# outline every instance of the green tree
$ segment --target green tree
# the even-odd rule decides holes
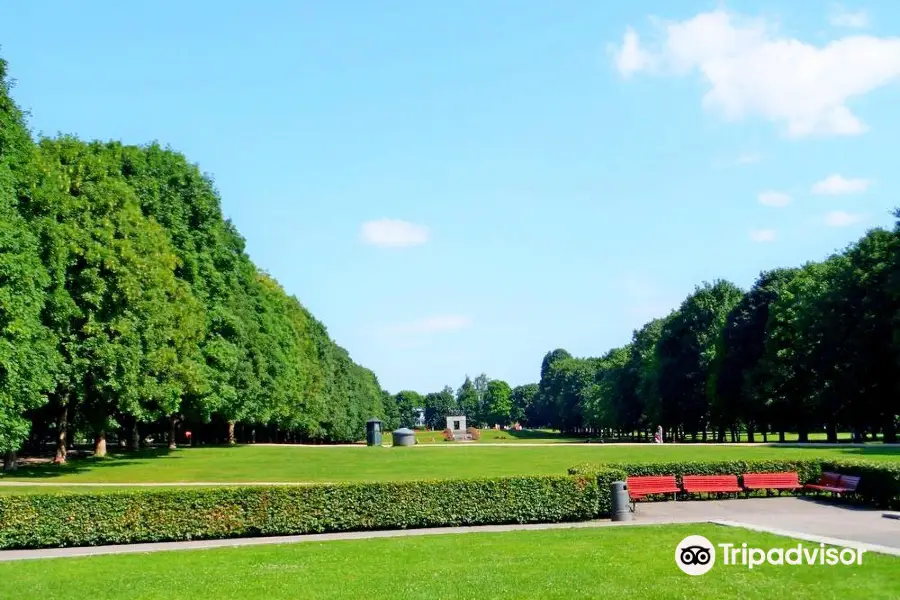
[[[446,424],[445,417],[459,414],[459,408],[451,386],[445,386],[441,391],[427,394],[424,399],[425,417],[427,424],[434,429],[443,429]]]
[[[27,183],[20,178],[32,169],[33,146],[21,113],[9,96],[10,85],[7,79],[6,63],[0,58],[0,450],[5,456],[5,468],[10,471],[16,467],[16,452],[30,432],[30,423],[23,417],[26,411],[40,407],[46,400],[45,394],[52,385],[52,372],[56,360],[49,333],[42,325],[40,315],[45,303],[45,288],[49,283],[49,278],[41,262],[36,237],[18,211],[18,194]]]
[[[487,389],[485,395],[485,410],[487,417],[488,425],[497,424],[502,426],[509,425],[513,406],[511,395],[512,391],[509,385],[505,381],[499,380],[490,380],[487,385]]]
[[[394,396],[396,404],[398,410],[400,426],[410,428],[414,426],[417,416],[417,409],[425,408],[425,398],[417,392],[410,390],[402,390]]]
[[[709,416],[707,382],[715,357],[717,342],[728,314],[743,296],[743,292],[730,282],[720,280],[699,286],[682,304],[678,312],[664,324],[657,349],[659,363],[658,382],[662,413],[662,424],[669,429],[680,428],[694,436],[701,431],[705,440]]]
[[[531,426],[532,413],[538,392],[538,384],[534,383],[517,386],[511,390],[511,397],[512,407],[510,416],[511,422]]]

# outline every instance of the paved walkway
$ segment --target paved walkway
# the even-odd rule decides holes
[[[493,532],[685,523],[715,523],[727,526],[742,527],[813,542],[853,547],[900,557],[900,520],[886,518],[883,511],[848,507],[801,498],[785,497],[712,501],[663,502],[638,504],[634,520],[625,522],[597,521],[573,523],[480,526],[358,532],[198,541],[101,546],[95,547],[0,551],[0,561],[178,550],[358,539]]]
[[[804,497],[776,497],[710,501],[699,501],[638,503],[635,514],[635,522],[658,523],[710,521],[726,524],[738,524],[756,529],[776,532],[789,532],[832,539],[844,540],[893,549],[900,556],[900,520],[885,517],[886,511],[840,504],[830,501]]]

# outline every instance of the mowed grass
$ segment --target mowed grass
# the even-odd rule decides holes
[[[0,563],[3,597],[21,599],[72,599],[139,598],[143,600],[185,598],[196,600],[220,598],[331,599],[378,597],[432,600],[435,596],[495,599],[552,599],[639,598],[643,600],[750,598],[885,599],[900,598],[900,558],[866,553],[861,565],[746,566],[723,566],[720,554],[711,572],[695,578],[681,573],[674,561],[675,547],[686,535],[704,535],[714,544],[730,543],[767,549],[796,547],[797,541],[772,535],[710,525],[673,525],[467,534],[301,543],[297,544],[150,553]],[[819,545],[806,542],[810,551]]]
[[[4,482],[104,483],[241,482],[310,482],[373,481],[482,477],[533,474],[565,474],[569,467],[582,462],[651,462],[658,461],[829,458],[865,458],[879,460],[900,460],[900,448],[875,445],[861,448],[741,446],[657,445],[650,444],[626,446],[596,444],[577,446],[558,444],[518,447],[459,444],[400,448],[267,446],[208,447],[147,450],[134,453],[115,453],[106,458],[73,460],[62,466],[46,465],[24,468],[0,478],[0,492]]]

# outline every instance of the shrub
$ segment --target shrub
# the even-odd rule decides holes
[[[900,463],[894,462],[882,462],[855,460],[823,460],[821,464],[822,470],[857,476],[861,477],[857,493],[860,499],[884,508],[900,508]]]
[[[479,440],[480,438],[480,431],[478,428],[472,427],[468,427],[466,432],[470,435],[472,440]]]
[[[594,465],[585,463],[568,469],[569,475],[589,474],[602,467],[622,470],[630,476],[675,475],[680,484],[681,476],[693,474],[700,475],[713,475],[776,472],[798,472],[801,483],[809,482],[818,478],[822,471],[821,460],[758,460],[736,461],[695,461],[644,463],[613,463]]]
[[[443,430],[442,434],[445,441],[454,441],[454,435],[452,430],[448,428],[444,430]]]
[[[37,548],[226,538],[242,536],[266,536],[345,531],[515,523],[581,521],[595,517],[598,511],[597,478],[578,476],[529,476],[486,479],[278,486],[155,491],[139,490],[98,494],[86,492],[0,496],[0,548]]]

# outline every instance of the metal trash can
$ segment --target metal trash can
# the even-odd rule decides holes
[[[393,431],[393,446],[413,446],[415,443],[415,432],[408,428],[401,428]]]
[[[633,517],[630,508],[630,500],[626,481],[615,481],[610,484],[611,502],[611,521],[630,521]]]
[[[372,418],[367,421],[366,426],[366,436],[367,446],[382,446],[382,421],[376,418]]]

